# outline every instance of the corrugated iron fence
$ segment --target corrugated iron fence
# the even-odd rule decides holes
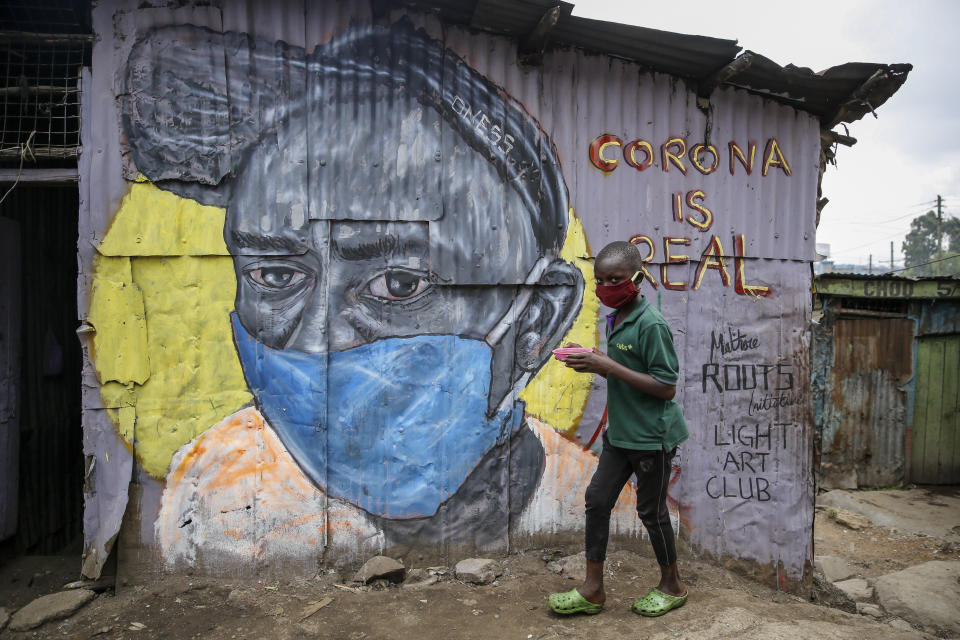
[[[825,315],[815,331],[814,384],[818,389],[816,420],[820,445],[820,486],[826,488],[890,487],[909,483],[948,484],[960,482],[960,425],[958,421],[960,354],[960,304],[960,281],[953,279],[908,279],[882,276],[869,278],[837,275],[818,277],[817,288]]]

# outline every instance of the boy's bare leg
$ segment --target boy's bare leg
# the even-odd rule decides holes
[[[685,594],[687,590],[686,585],[680,580],[678,568],[678,563],[665,566],[660,565],[661,574],[661,578],[657,588],[661,591],[670,595],[677,596],[681,596]]]
[[[603,583],[603,570],[604,562],[586,560],[586,577],[584,583],[577,589],[585,599],[594,604],[603,604],[605,601],[605,595]]]

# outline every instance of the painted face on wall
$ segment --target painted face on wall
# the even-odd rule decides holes
[[[566,193],[554,150],[536,122],[517,104],[437,42],[405,24],[353,33],[310,55],[276,44],[274,57],[252,46],[258,64],[225,73],[247,89],[276,76],[286,78],[281,90],[250,98],[261,109],[227,131],[246,140],[236,177],[213,175],[224,163],[214,162],[191,183],[170,178],[169,157],[135,135],[146,108],[134,103],[127,120],[138,168],[174,191],[227,208],[225,238],[234,260],[238,286],[233,324],[236,344],[246,378],[258,406],[306,474],[322,489],[379,517],[398,518],[429,517],[455,493],[488,452],[514,435],[523,423],[523,408],[515,396],[568,329],[578,309],[583,286],[581,273],[556,257],[567,226]],[[155,32],[132,53],[169,59],[172,40],[196,53],[198,38],[217,46],[236,36],[175,26],[170,33]],[[263,118],[256,135],[244,135],[243,122]],[[238,101],[227,85],[223,89],[234,109]],[[262,106],[280,93],[289,101]],[[209,110],[209,94],[196,100]]]

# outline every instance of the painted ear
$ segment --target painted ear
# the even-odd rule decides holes
[[[247,34],[215,32],[205,28],[184,25],[156,28],[146,33],[134,46],[128,59],[122,103],[124,130],[137,170],[159,186],[205,203],[224,206],[230,195],[229,184],[245,153],[267,131],[273,129],[293,101],[302,99],[305,93],[306,76],[303,50],[280,43],[273,44],[254,40]]]
[[[534,372],[544,365],[565,334],[569,331],[580,309],[584,288],[584,280],[581,272],[569,263],[557,259],[550,264],[534,289],[529,303],[518,320],[515,353],[515,368],[525,372]]]

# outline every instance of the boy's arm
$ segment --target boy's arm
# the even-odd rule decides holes
[[[634,388],[646,394],[666,400],[671,400],[675,396],[676,386],[664,383],[647,374],[636,371],[616,362],[608,356],[594,349],[592,353],[580,353],[568,355],[564,362],[569,367],[577,371],[598,374],[606,377],[613,376],[625,382]]]

